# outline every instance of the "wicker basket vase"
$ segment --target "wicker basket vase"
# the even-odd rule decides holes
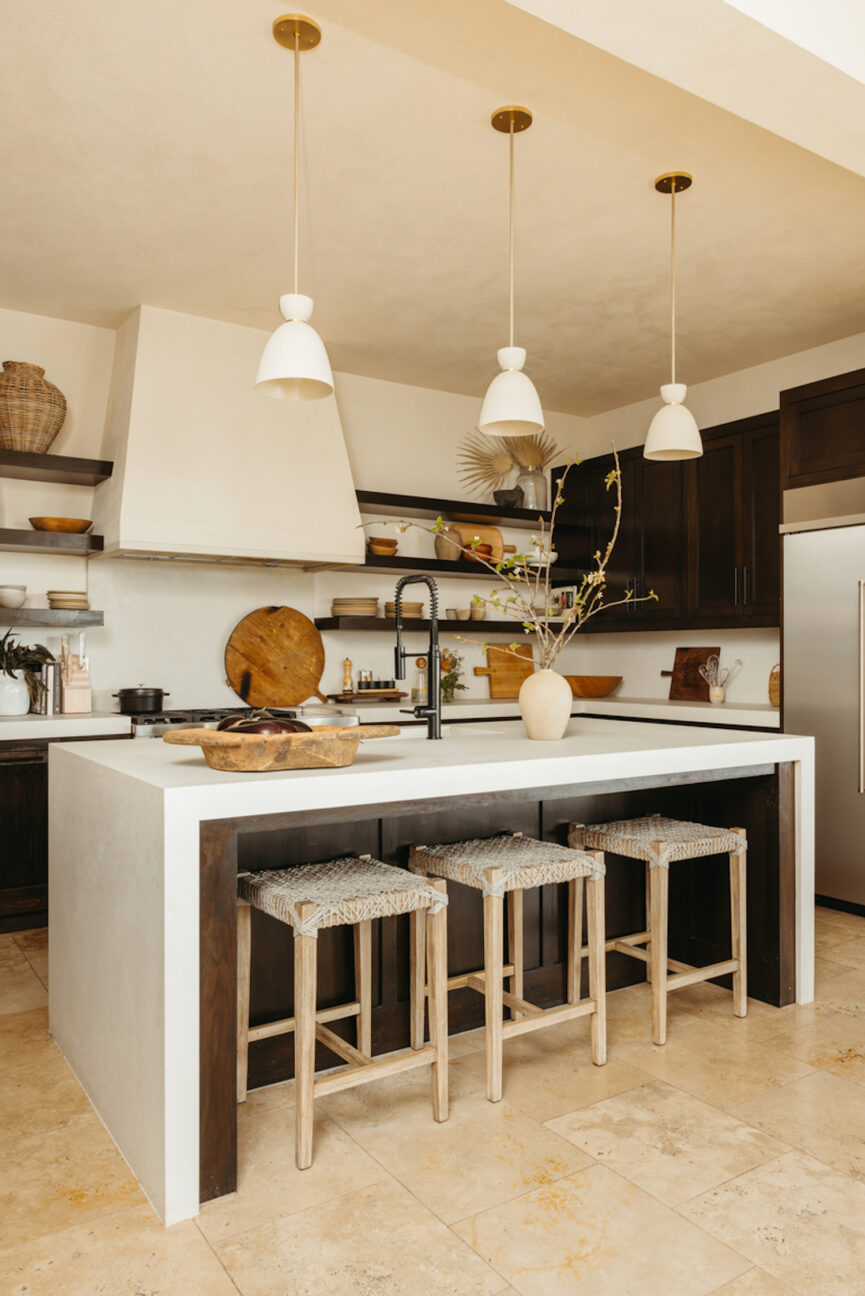
[[[34,364],[23,362],[5,361],[0,376],[0,448],[40,454],[46,452],[59,433],[65,418],[67,407],[65,396],[54,384],[44,378],[44,369]]]

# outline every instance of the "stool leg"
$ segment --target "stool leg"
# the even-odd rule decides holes
[[[583,903],[584,879],[578,878],[568,882],[568,924],[567,947],[567,1003],[572,1004],[579,1003],[581,995]]]
[[[237,913],[237,1102],[245,1102],[247,1094],[249,1016],[250,1004],[251,938],[251,907],[246,901],[239,901]]]
[[[652,866],[650,870],[650,892],[652,940],[651,946],[652,998],[652,1035],[655,1044],[662,1045],[666,1042],[667,1028],[667,988],[668,903],[669,869],[664,866]]]
[[[524,953],[523,930],[523,891],[515,890],[507,893],[508,943],[508,959],[514,966],[514,973],[510,979],[510,992],[520,998],[524,998]],[[511,1009],[511,1017],[517,1019],[523,1015],[517,1011]]]
[[[591,1018],[592,1061],[597,1066],[605,1065],[607,1058],[606,1027],[605,912],[605,882],[603,875],[594,880],[588,879],[586,885],[587,917],[589,956],[589,995],[596,1003]],[[603,852],[590,852],[599,863],[603,863]]]
[[[300,935],[295,932],[294,941],[295,1082],[296,1086],[296,1164],[301,1171],[312,1165],[314,1113],[315,1031],[316,1022],[317,937]],[[302,922],[315,910],[316,906],[308,902],[300,902],[296,907]]]
[[[427,939],[426,932],[427,923],[425,910],[418,910],[410,913],[410,1043],[413,1050],[423,1049],[425,1038],[425,996],[426,992],[425,973],[425,958],[424,953]]]
[[[503,900],[501,896],[484,894],[485,1028],[487,1097],[491,1102],[498,1102],[502,1099],[503,985]],[[488,885],[493,886],[500,882],[503,873],[500,869],[489,868],[484,871]]]
[[[646,914],[645,927],[651,934],[652,926],[651,917],[652,913],[651,894],[651,866],[646,862],[645,869],[645,908]],[[645,948],[647,954],[646,971],[646,981],[651,984],[652,978],[651,953],[652,949],[651,940],[647,940]]]
[[[436,1059],[432,1066],[432,1103],[434,1119],[439,1123],[448,1119],[448,1025],[447,992],[447,911],[444,906],[438,913],[428,914],[426,925],[427,950],[426,956],[429,991],[429,1017],[431,1042],[436,1051]],[[446,882],[440,878],[430,883],[439,893],[446,894]]]
[[[371,920],[364,920],[354,925],[355,994],[360,1006],[360,1010],[357,1021],[357,1049],[368,1057],[372,1054],[372,996],[371,981],[372,977],[371,958]]]
[[[747,859],[745,848],[747,837],[745,829],[731,829],[734,833],[743,838],[743,850],[739,854],[730,854],[730,877],[732,944],[732,957],[738,960],[739,968],[733,975],[733,1012],[738,1017],[745,1017],[747,1013]]]

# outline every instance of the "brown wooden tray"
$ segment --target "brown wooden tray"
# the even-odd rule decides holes
[[[177,730],[163,734],[163,741],[171,745],[199,746],[209,767],[230,772],[259,772],[344,767],[353,764],[360,742],[370,738],[399,736],[399,727],[390,725],[363,726],[319,726],[310,732],[271,734],[247,734],[203,728]]]

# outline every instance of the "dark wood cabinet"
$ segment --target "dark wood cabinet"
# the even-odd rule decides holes
[[[780,402],[781,453],[783,489],[815,485],[865,475],[865,368],[781,392]]]
[[[780,623],[780,541],[781,499],[778,413],[772,412],[703,430],[704,456],[691,462],[646,462],[641,446],[621,452],[623,524],[608,570],[608,601],[614,601],[629,587],[640,597],[655,589],[657,601],[637,603],[602,614],[587,627],[596,632],[640,628],[707,629],[728,624],[772,626]],[[606,492],[605,479],[615,463],[611,454],[585,461],[574,472],[578,479],[565,506],[565,516],[588,525],[592,553],[606,545],[614,523],[615,491]],[[578,565],[577,555],[569,554],[569,565]]]

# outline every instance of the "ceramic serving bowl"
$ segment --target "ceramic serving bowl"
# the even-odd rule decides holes
[[[32,527],[39,531],[76,534],[84,534],[92,528],[93,521],[79,518],[57,517],[30,517],[29,521]]]
[[[11,585],[4,585],[0,587],[0,607],[15,609],[19,608],[25,603],[27,586]]]
[[[599,698],[608,696],[614,692],[622,682],[623,676],[563,676],[571,688],[574,696],[582,698]]]

